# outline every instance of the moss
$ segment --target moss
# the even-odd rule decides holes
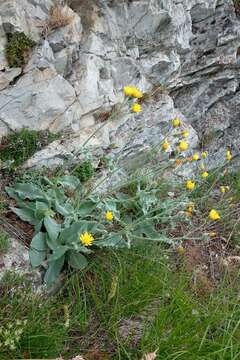
[[[91,161],[83,161],[75,168],[73,174],[77,177],[78,177],[81,182],[85,182],[91,178],[93,176],[94,172],[95,171]]]
[[[9,135],[4,137],[3,138],[0,144],[0,160],[4,162],[9,160],[13,162],[13,166],[17,167],[24,163],[28,159],[38,150],[42,148],[53,141],[59,138],[60,134],[54,134],[47,132],[32,131],[27,129],[22,129],[22,130]]]
[[[6,56],[8,63],[10,67],[22,67],[26,62],[29,55],[29,50],[35,46],[35,42],[27,37],[23,32],[17,32],[12,34],[8,34],[8,41],[6,47]]]

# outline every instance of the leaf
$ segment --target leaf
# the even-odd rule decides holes
[[[55,203],[55,208],[56,212],[57,212],[63,216],[66,217],[66,216],[70,216],[74,211],[74,210],[73,206],[69,203],[61,204],[57,201]]]
[[[57,183],[63,186],[69,187],[70,189],[74,190],[78,187],[80,186],[80,181],[77,177],[69,175],[61,177],[57,181]]]
[[[68,262],[71,267],[77,269],[81,270],[85,268],[87,266],[88,262],[86,258],[86,257],[81,254],[76,252],[77,251],[69,251],[68,256]]]
[[[106,239],[97,241],[94,244],[99,247],[110,247],[119,248],[123,248],[127,247],[127,243],[123,240],[122,236],[118,234],[110,234]]]
[[[141,191],[138,193],[139,199],[139,203],[142,209],[143,213],[143,214],[147,214],[150,209],[158,202],[158,200],[155,194],[151,192]]]
[[[33,267],[36,267],[42,264],[46,257],[47,250],[45,238],[45,234],[40,232],[38,234],[34,236],[31,243],[29,252],[29,256],[30,262]]]
[[[58,246],[51,256],[50,256],[48,260],[51,262],[52,261],[58,260],[60,258],[67,252],[69,248],[66,246]]]
[[[56,222],[56,221],[49,216],[48,216],[44,218],[44,225],[46,229],[50,239],[53,243],[55,243],[61,229],[61,225],[57,223]]]
[[[83,202],[82,202],[79,207],[78,212],[79,215],[82,216],[86,216],[91,214],[92,212],[96,207],[96,203],[91,200],[87,200]]]
[[[9,208],[15,213],[15,214],[19,216],[20,219],[26,222],[28,222],[33,225],[36,225],[38,223],[38,219],[35,218],[35,215],[33,210],[26,208],[21,208],[23,209],[12,207]]]
[[[36,201],[36,206],[35,215],[37,219],[42,220],[44,217],[46,213],[46,212],[49,208],[48,204],[47,204],[44,202]]]
[[[17,183],[14,188],[11,188],[11,191],[12,190],[18,194],[21,199],[40,200],[45,200],[47,199],[46,195],[41,189],[41,188],[33,184],[25,183]]]
[[[65,259],[65,255],[63,256],[57,260],[50,262],[49,262],[47,271],[46,272],[44,277],[44,281],[48,286],[52,284],[52,283],[56,281],[61,271],[64,264]]]
[[[155,230],[155,226],[154,222],[150,219],[145,219],[147,220],[143,221],[139,224],[137,224],[134,230],[134,233],[141,236],[144,235],[148,237],[149,238],[157,238],[159,237],[159,233]]]
[[[93,221],[89,221],[83,220],[84,221],[80,221],[73,224],[69,227],[63,230],[60,235],[60,240],[61,244],[71,244],[78,243],[79,241],[79,234],[87,231],[88,232],[94,233],[98,226],[98,223]]]
[[[108,301],[109,301],[114,298],[116,294],[119,281],[119,279],[117,275],[113,275],[110,291],[108,297]]]

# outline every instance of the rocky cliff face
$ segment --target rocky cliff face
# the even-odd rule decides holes
[[[125,157],[130,157],[138,151],[160,142],[168,130],[169,123],[174,117],[178,116],[185,120],[186,127],[190,132],[190,142],[192,147],[205,145],[213,153],[211,160],[213,165],[221,160],[221,151],[225,153],[224,147],[231,146],[236,153],[239,149],[240,115],[239,75],[240,63],[239,39],[240,25],[232,0],[71,0],[62,10],[61,16],[65,16],[66,21],[59,26],[50,26],[51,12],[55,3],[51,0],[0,0],[0,137],[11,131],[26,127],[38,130],[64,131],[66,135],[64,140],[56,141],[29,161],[28,166],[45,164],[49,166],[61,162],[63,157],[75,151],[98,127],[102,127],[89,142],[96,149],[108,149]],[[10,35],[22,31],[37,44],[31,51],[23,67],[13,67],[9,68],[5,51]],[[103,127],[102,120],[106,114],[117,109],[123,101],[122,87],[129,84],[134,84],[149,95],[143,105],[143,112],[137,115],[131,114],[124,109]]]

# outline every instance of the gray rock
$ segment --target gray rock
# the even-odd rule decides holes
[[[13,69],[8,69],[5,71],[0,71],[0,91],[4,89],[16,78],[21,74],[22,70],[21,68],[11,68]]]
[[[76,99],[75,91],[71,85],[60,75],[53,69],[46,69],[40,72],[37,68],[24,75],[18,80],[17,84],[9,89],[3,90],[0,95],[0,121],[11,130],[17,130],[26,127],[36,130],[43,130],[50,129],[56,132],[61,130],[72,123],[72,115],[70,110]]]
[[[42,276],[40,271],[32,269],[29,262],[28,248],[23,245],[19,240],[12,238],[8,241],[10,241],[10,246],[7,253],[0,255],[0,281],[7,272],[14,272],[18,274],[18,275],[22,275],[26,278],[30,278],[33,286],[34,290],[38,290],[42,284]]]

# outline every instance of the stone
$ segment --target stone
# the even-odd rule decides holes
[[[56,132],[60,131],[71,123],[71,114],[69,110],[76,100],[75,92],[72,86],[60,75],[53,69],[46,69],[40,72],[37,68],[23,75],[18,81],[17,84],[9,89],[3,90],[0,95],[0,124],[3,123],[8,129],[13,131],[21,129],[23,127],[27,127],[34,130],[43,130],[50,129]],[[19,102],[21,105],[19,108]]]
[[[5,273],[9,272],[13,272],[23,276],[27,278],[31,279],[32,287],[33,289],[38,290],[42,284],[42,276],[40,271],[32,269],[29,262],[28,248],[21,243],[19,240],[12,238],[8,240],[10,241],[10,246],[6,254],[0,254],[0,280],[2,279]]]
[[[11,68],[13,69],[8,69],[4,71],[0,71],[0,91],[4,89],[16,78],[22,73],[22,69],[20,68]]]

